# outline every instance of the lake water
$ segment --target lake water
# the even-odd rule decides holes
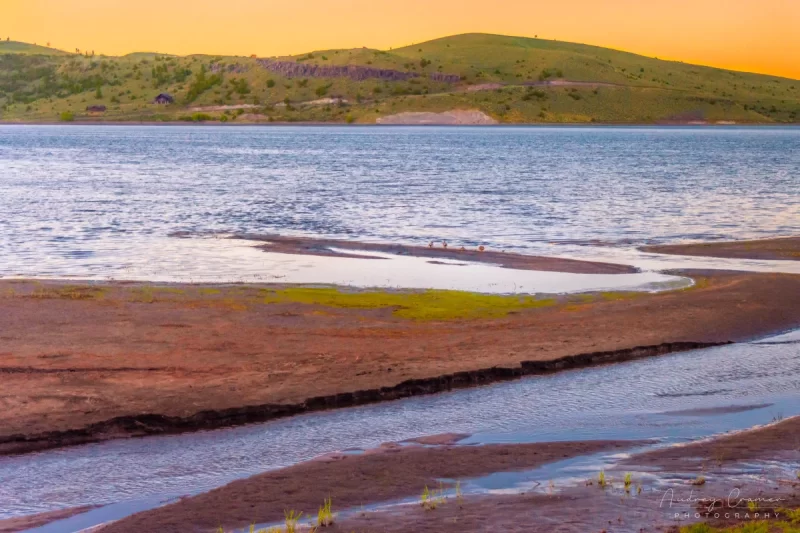
[[[170,233],[274,233],[415,244],[444,239],[456,246],[484,244],[492,249],[637,262],[624,255],[642,243],[767,237],[800,233],[800,128],[517,127],[457,128],[420,127],[0,126],[0,276],[25,276],[212,281],[255,280],[260,272],[284,274],[280,266],[240,243],[217,239],[175,239]],[[308,265],[292,263],[296,271]]]

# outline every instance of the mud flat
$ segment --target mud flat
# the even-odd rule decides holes
[[[715,526],[732,526],[779,518],[791,522],[786,510],[800,507],[800,482],[775,464],[790,466],[800,458],[796,443],[800,435],[800,417],[767,426],[690,444],[631,455],[617,463],[600,483],[599,471],[574,473],[556,468],[538,484],[495,491],[469,492],[470,480],[497,472],[527,471],[577,457],[597,454],[612,457],[653,443],[628,441],[602,441],[461,446],[449,435],[427,437],[420,440],[445,444],[427,446],[390,444],[355,455],[335,454],[235,482],[203,494],[125,518],[101,528],[104,533],[122,533],[144,531],[212,531],[221,526],[225,532],[246,531],[250,524],[282,523],[285,510],[305,511],[300,525],[315,522],[315,511],[326,497],[334,501],[335,523],[324,530],[340,532],[471,531],[519,531],[581,533],[596,531],[650,532],[677,532],[694,523],[706,521]],[[420,495],[426,485],[435,492],[427,502]],[[468,488],[466,495],[456,490],[464,480]],[[724,460],[715,459],[721,449],[726,453]],[[624,482],[630,471],[630,483]]]
[[[599,293],[539,299],[429,291],[420,293],[356,292],[325,288],[237,285],[154,285],[121,283],[73,284],[9,280],[0,282],[0,369],[4,385],[0,431],[0,453],[17,453],[124,437],[174,433],[260,422],[311,411],[371,403],[561,370],[624,361],[763,336],[795,327],[800,323],[800,275],[688,272],[698,283],[692,289],[661,293]]]
[[[354,257],[370,259],[368,255],[359,255],[359,252],[376,252],[433,259],[456,260],[493,264],[512,269],[589,274],[614,274],[635,273],[637,269],[629,265],[541,256],[533,256],[494,250],[480,250],[479,245],[463,246],[456,243],[444,248],[442,242],[434,242],[432,247],[350,241],[270,235],[239,234],[234,237],[238,239],[265,242],[263,249],[270,252],[300,255],[313,255],[331,257]]]
[[[640,248],[642,251],[665,254],[742,259],[787,260],[795,260],[800,261],[800,237],[787,237],[781,238],[755,240],[685,244],[647,246]]]
[[[800,460],[800,415],[762,427],[684,445],[678,445],[638,455],[630,459],[627,463],[639,465],[654,465],[665,469],[689,471],[705,471],[737,462],[770,459],[781,459]],[[792,480],[800,484],[800,478]]]
[[[429,447],[390,445],[358,455],[334,455],[234,482],[215,490],[163,507],[134,515],[102,528],[103,533],[155,531],[163,532],[212,531],[222,524],[232,529],[247,528],[250,524],[283,521],[285,510],[305,511],[304,516],[311,516],[326,498],[331,498],[339,508],[356,508],[400,498],[417,497],[426,486],[437,491],[442,478],[450,479],[445,486],[452,490],[457,479],[489,474],[496,471],[510,471],[534,468],[558,460],[602,451],[623,450],[641,443],[622,441],[590,441],[551,443],[469,446],[450,445]]]

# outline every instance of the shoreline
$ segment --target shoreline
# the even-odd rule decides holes
[[[762,127],[795,128],[800,126],[800,122],[791,123],[769,122],[742,122],[733,124],[709,122],[700,124],[693,121],[684,122],[644,123],[614,122],[552,122],[473,124],[395,124],[361,123],[300,121],[296,122],[277,121],[243,122],[238,123],[213,121],[163,121],[111,120],[107,121],[97,120],[76,120],[68,122],[53,120],[54,121],[28,122],[0,121],[0,126],[52,126],[57,125],[74,126],[188,126],[248,127],[325,126],[350,127],[362,128],[369,127],[394,128],[398,127],[405,128],[430,127],[442,128],[521,127],[577,127],[590,128],[601,127],[672,128],[713,128]]]
[[[0,436],[0,454],[19,453],[126,437],[178,433],[261,422],[304,412],[351,406],[491,383],[525,376],[623,361],[771,335],[800,325],[800,312],[792,296],[800,290],[800,275],[683,272],[698,282],[694,288],[651,294],[604,293],[532,302],[533,308],[502,308],[501,315],[451,320],[408,319],[397,316],[398,305],[352,303],[335,290],[206,285],[108,283],[84,287],[58,282],[0,281],[0,307],[15,311],[0,314],[6,352],[0,354],[0,368],[13,402],[7,407]],[[308,396],[309,382],[315,382],[315,396]],[[328,370],[332,364],[339,370],[334,376]]]
[[[98,508],[99,506],[86,505],[88,506],[68,508],[7,519],[0,519],[0,533],[14,533],[45,526],[48,524],[69,518],[73,516],[79,515]]]
[[[519,253],[491,250],[478,250],[478,244],[472,245],[470,249],[461,249],[456,244],[444,249],[440,241],[435,242],[433,247],[397,244],[370,243],[361,241],[349,241],[332,239],[251,234],[234,234],[233,239],[265,243],[256,247],[267,252],[295,255],[311,255],[325,257],[346,257],[366,259],[381,259],[365,255],[359,255],[358,251],[386,253],[401,256],[409,256],[422,258],[459,260],[500,266],[507,269],[589,274],[615,274],[638,273],[639,269],[623,264],[543,256],[524,255]],[[341,253],[333,248],[346,251]]]
[[[794,236],[788,236],[765,239],[759,239],[679,244],[653,245],[644,246],[637,248],[643,252],[682,256],[742,259],[783,260],[794,261],[800,261],[800,237]]]

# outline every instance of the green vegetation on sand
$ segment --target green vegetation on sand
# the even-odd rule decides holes
[[[304,122],[373,123],[379,118],[406,112],[435,112],[475,109],[502,123],[720,123],[796,123],[800,114],[800,81],[772,76],[737,72],[662,60],[599,47],[539,39],[467,33],[388,51],[365,49],[322,50],[291,57],[264,58],[196,55],[184,57],[139,53],[118,57],[96,56],[87,52],[73,54],[13,41],[0,41],[0,120],[14,122],[55,122],[71,116],[75,122],[88,121]],[[173,103],[154,103],[159,94],[171,95]]]
[[[757,520],[758,516],[763,516],[764,511],[759,510],[757,506],[752,505],[747,508],[735,510],[743,517],[746,513],[751,520],[746,519],[742,525],[727,527],[716,528],[703,523],[691,525],[680,529],[680,533],[800,533],[800,509],[788,509],[768,510],[772,517],[776,511],[779,519],[773,520]]]
[[[415,320],[449,320],[453,319],[501,317],[513,312],[525,309],[552,306],[557,302],[553,299],[539,299],[529,296],[495,295],[443,290],[407,291],[345,291],[335,288],[300,288],[272,289],[263,289],[265,303],[282,303],[286,302],[312,304],[329,307],[369,309],[394,308],[393,314],[398,317]]]

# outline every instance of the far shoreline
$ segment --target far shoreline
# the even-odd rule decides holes
[[[701,124],[690,122],[643,123],[607,122],[539,123],[455,124],[389,124],[367,123],[325,122],[300,121],[296,122],[263,121],[258,122],[180,121],[108,121],[98,120],[88,121],[76,120],[67,122],[61,121],[26,122],[0,121],[0,126],[157,126],[250,127],[279,127],[296,126],[311,127],[328,126],[364,128],[368,127],[391,128],[524,128],[534,127],[549,128],[555,127],[564,128],[669,128],[753,128],[800,128],[800,122],[792,123],[705,123]]]

